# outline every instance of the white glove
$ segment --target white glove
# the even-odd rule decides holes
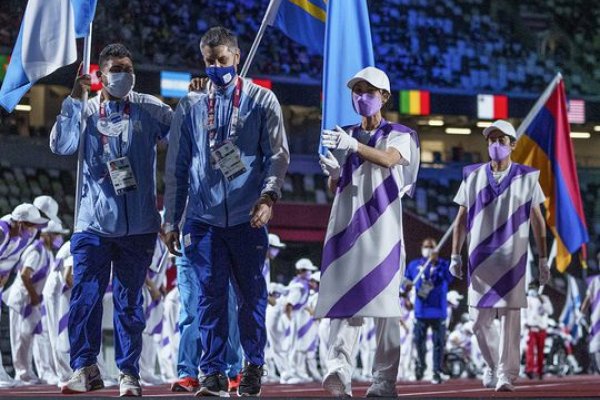
[[[548,259],[544,257],[539,259],[538,268],[539,266],[539,281],[540,285],[546,285],[548,282],[550,278],[550,269],[548,265]]]
[[[319,155],[320,160],[319,162],[324,174],[330,177],[334,180],[338,180],[340,178],[341,170],[339,163],[332,153],[328,149],[326,156]]]
[[[462,259],[460,255],[459,254],[455,254],[451,256],[451,260],[449,268],[450,273],[455,277],[461,280],[462,280],[463,276],[462,265]]]
[[[358,141],[354,138],[346,133],[343,129],[336,125],[335,130],[323,130],[321,136],[321,144],[329,149],[345,150],[343,151],[357,152],[358,148]]]

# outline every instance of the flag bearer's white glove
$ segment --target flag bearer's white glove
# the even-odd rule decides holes
[[[538,268],[539,266],[539,282],[542,286],[547,284],[549,280],[550,276],[550,269],[548,263],[548,259],[545,257],[543,257],[539,259]]]
[[[339,164],[337,160],[328,149],[326,156],[319,155],[320,160],[319,162],[324,174],[330,177],[334,180],[338,180],[340,177],[341,169]]]
[[[340,127],[336,125],[335,130],[323,130],[321,136],[321,144],[329,149],[335,150],[334,149],[347,151],[354,152],[358,152],[358,141],[347,133]]]
[[[457,254],[453,254],[452,256],[451,254],[451,261],[449,266],[449,270],[452,275],[457,278],[462,280],[463,276],[462,265],[462,260],[461,255]]]

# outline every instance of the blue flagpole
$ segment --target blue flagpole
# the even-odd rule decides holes
[[[77,166],[76,191],[74,213],[74,233],[76,228],[78,219],[82,192],[83,168],[84,153],[85,145],[84,134],[86,127],[85,113],[87,108],[89,93],[88,91],[83,91],[82,96],[82,104],[78,152]],[[87,35],[84,39],[83,57],[82,74],[86,75],[89,74],[90,70],[91,46],[93,22],[90,22],[89,31]]]

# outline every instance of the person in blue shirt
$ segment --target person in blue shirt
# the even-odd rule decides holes
[[[237,293],[240,340],[247,365],[243,369],[238,395],[260,395],[266,340],[265,316],[267,301],[266,283],[261,273],[268,246],[266,225],[271,218],[273,205],[279,197],[289,162],[289,153],[281,108],[274,93],[236,75],[241,55],[237,37],[225,27],[213,27],[201,37],[200,48],[211,84],[205,93],[192,92],[182,98],[173,117],[166,163],[165,182],[165,242],[173,254],[180,255],[182,245],[185,255],[197,274],[199,303],[198,312],[202,351],[200,367],[205,376],[197,395],[224,396],[228,391],[227,370],[228,306],[230,278]],[[183,221],[181,244],[179,227]]]
[[[104,387],[97,364],[101,340],[102,301],[110,278],[112,265],[116,364],[120,371],[120,395],[142,396],[139,381],[139,361],[145,324],[142,295],[147,269],[151,262],[160,222],[160,218],[156,205],[156,144],[169,133],[172,109],[155,97],[133,91],[135,80],[132,56],[123,44],[109,44],[99,54],[99,70],[97,74],[103,85],[100,94],[90,100],[84,113],[85,122],[82,191],[75,229],[71,241],[71,249],[74,259],[74,285],[72,290],[68,328],[70,343],[70,364],[75,374],[62,389],[62,393],[80,393]],[[90,88],[91,76],[81,75],[76,80],[70,96],[65,99],[50,136],[50,148],[56,155],[71,155],[78,151],[82,110],[82,92]]]
[[[425,360],[426,352],[427,330],[431,328],[433,336],[433,374],[432,383],[437,384],[442,383],[442,363],[444,354],[446,327],[445,322],[447,315],[447,298],[448,288],[453,278],[448,269],[449,261],[440,258],[433,252],[437,244],[433,238],[427,238],[422,243],[422,257],[411,261],[406,268],[405,277],[409,280],[408,289],[414,286],[416,292],[414,308],[415,317],[414,334],[414,340],[418,356],[415,373],[417,380],[422,380],[426,366]],[[430,257],[431,261],[420,278],[415,283],[415,279]]]

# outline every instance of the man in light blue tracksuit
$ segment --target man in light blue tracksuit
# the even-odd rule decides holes
[[[112,263],[116,362],[121,374],[119,379],[121,395],[141,396],[138,366],[145,324],[142,297],[142,290],[160,226],[160,217],[156,207],[156,143],[168,134],[172,113],[170,107],[154,97],[132,91],[135,79],[131,55],[123,45],[113,44],[104,48],[99,57],[100,70],[97,76],[104,82],[100,95],[91,99],[85,111],[86,127],[84,138],[83,183],[79,213],[70,247],[74,258],[74,285],[72,290],[68,328],[71,348],[71,366],[75,374],[62,389],[62,393],[79,393],[104,387],[96,364],[101,340],[102,299],[109,282]],[[50,137],[50,148],[55,154],[65,155],[77,153],[82,103],[80,99],[83,90],[89,89],[92,77],[84,75],[77,78],[71,96],[65,100]]]
[[[186,255],[198,274],[200,303],[198,312],[203,354],[199,366],[206,376],[198,395],[224,395],[227,390],[226,365],[226,343],[228,336],[228,303],[229,279],[233,279],[239,290],[239,322],[240,338],[247,364],[243,371],[238,395],[259,395],[266,340],[265,315],[267,296],[266,284],[261,272],[268,245],[266,225],[271,216],[273,203],[278,199],[289,161],[289,154],[280,105],[272,92],[237,76],[240,53],[236,37],[224,27],[211,28],[203,37],[200,46],[212,85],[206,93],[191,93],[182,99],[174,116],[171,128],[165,178],[165,241],[172,252],[178,252],[179,225],[188,196],[189,200],[182,232],[182,240]]]

